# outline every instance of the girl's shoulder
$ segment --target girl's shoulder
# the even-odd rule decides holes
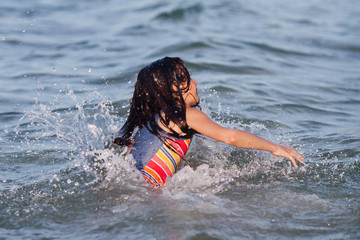
[[[210,120],[206,114],[200,110],[196,108],[192,107],[188,107],[186,110],[186,120],[189,125],[189,122],[195,122],[193,121],[199,122],[203,121]]]

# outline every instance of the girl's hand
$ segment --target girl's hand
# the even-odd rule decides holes
[[[297,166],[296,160],[303,164],[304,157],[300,154],[294,149],[289,147],[278,145],[277,145],[275,149],[272,153],[273,155],[287,158],[291,160],[292,163],[296,168]]]

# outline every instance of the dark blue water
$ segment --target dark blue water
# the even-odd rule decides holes
[[[360,239],[360,123],[360,6],[358,1],[312,1],[290,2],[277,0],[265,1],[114,1],[18,1],[2,0],[0,7],[0,239],[280,239]],[[153,190],[131,166],[131,158],[125,159],[121,150],[104,147],[125,120],[137,72],[144,66],[164,56],[178,56],[184,60],[198,86],[203,110],[216,121],[228,127],[246,130],[278,143],[294,147],[305,156],[305,165],[294,169],[287,161],[264,152],[237,149],[197,136],[187,157],[196,170],[184,166],[167,184],[167,188],[161,191]],[[96,171],[87,159],[96,159]],[[102,169],[108,172],[105,178],[101,173]]]

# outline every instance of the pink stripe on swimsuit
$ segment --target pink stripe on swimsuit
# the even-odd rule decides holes
[[[190,145],[191,140],[186,138],[180,139],[182,138],[168,137],[165,144],[157,137],[151,133],[150,133],[148,129],[144,127],[137,132],[134,137],[135,143],[131,151],[131,153],[136,161],[136,167],[143,175],[145,179],[155,187],[159,188],[164,185],[167,177],[172,175],[176,172],[180,162],[185,155]]]

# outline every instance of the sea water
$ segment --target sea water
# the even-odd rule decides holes
[[[47,1],[18,1],[2,0],[0,7],[0,239],[355,239],[360,238],[360,166],[359,162],[360,148],[360,6],[358,1],[309,1],[291,2],[278,0],[264,1],[225,1],[215,0],[175,1]],[[295,147],[305,158],[305,164],[294,169],[288,161],[265,152],[237,149],[196,135],[186,158],[195,168],[183,165],[162,190],[154,190],[134,168],[131,156],[125,158],[126,149],[110,146],[111,139],[125,121],[138,71],[147,64],[165,56],[177,56],[183,59],[193,78],[197,80],[202,109],[215,121],[224,126],[248,131],[280,144]]]

